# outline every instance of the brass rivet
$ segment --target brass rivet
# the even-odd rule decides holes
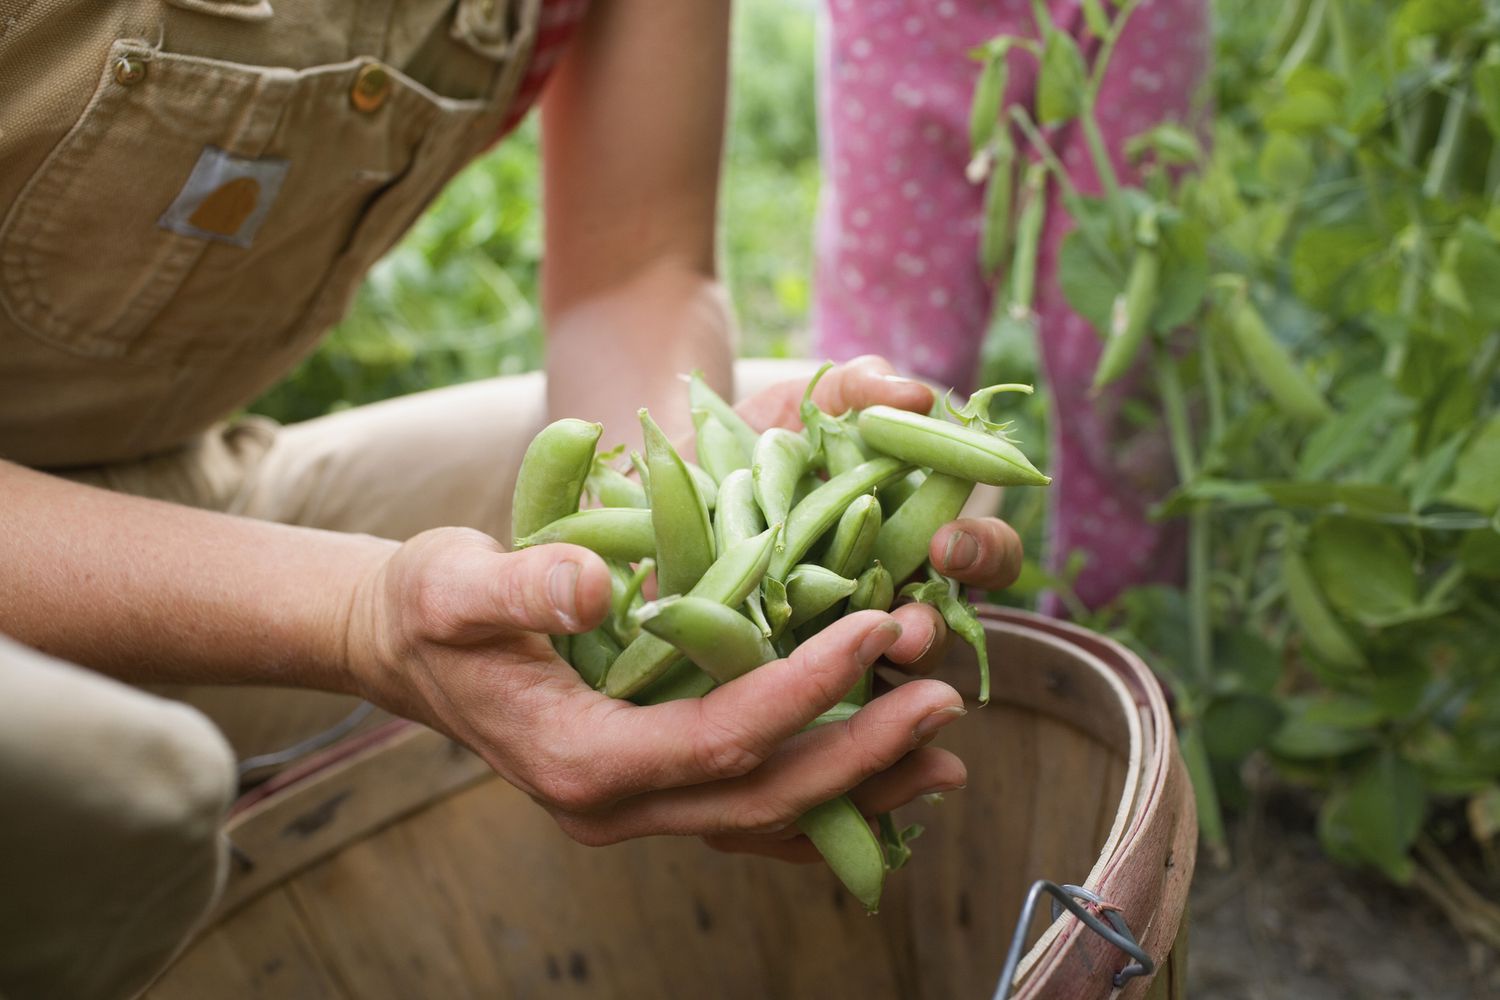
[[[145,78],[147,70],[147,62],[136,57],[123,56],[114,63],[114,78],[121,86],[132,86]]]
[[[350,92],[351,104],[362,113],[372,113],[380,109],[387,99],[392,89],[392,78],[385,67],[377,63],[372,63],[361,67],[356,76]]]

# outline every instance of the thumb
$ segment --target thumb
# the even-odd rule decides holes
[[[467,629],[484,630],[510,629],[553,634],[573,634],[587,631],[601,623],[610,609],[611,578],[603,559],[586,548],[567,544],[549,544],[514,552],[479,552],[458,567],[460,578],[452,582],[462,595],[453,611]]]

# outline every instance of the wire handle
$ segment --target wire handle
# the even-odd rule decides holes
[[[1080,886],[1064,884],[1060,886],[1047,880],[1038,880],[1030,888],[1018,919],[993,1000],[1007,1000],[1013,992],[1015,975],[1022,956],[1027,931],[1043,893],[1053,896],[1052,912],[1054,921],[1065,910],[1134,960],[1114,975],[1113,983],[1118,988],[1134,977],[1153,974],[1156,965],[1136,940],[1120,910],[1091,891]],[[1089,907],[1078,903],[1081,898]],[[1103,914],[1103,920],[1093,910]]]

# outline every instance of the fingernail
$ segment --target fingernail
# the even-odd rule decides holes
[[[894,620],[887,620],[867,634],[857,650],[857,657],[862,666],[869,667],[895,643],[902,633],[902,626]]]
[[[969,532],[958,530],[951,535],[944,552],[943,565],[948,571],[963,571],[973,566],[979,557],[979,547],[976,539]]]
[[[921,745],[933,739],[941,728],[966,715],[967,711],[961,706],[949,706],[932,713],[918,723],[914,729],[913,738],[916,744]]]
[[[549,577],[549,591],[554,608],[567,626],[576,626],[576,593],[580,567],[576,562],[567,561],[557,564],[552,570]]]
[[[913,384],[914,380],[906,377],[895,374],[884,374],[880,376],[881,381],[901,385],[906,385]]]
[[[966,788],[966,784],[961,783],[957,784],[948,784],[938,785],[921,792],[918,797],[939,796],[947,792],[962,790]]]

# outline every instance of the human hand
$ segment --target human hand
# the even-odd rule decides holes
[[[898,618],[871,610],[848,616],[799,647],[791,657],[767,664],[701,698],[645,707],[611,699],[589,687],[553,650],[546,634],[581,633],[599,624],[608,611],[611,584],[605,564],[590,551],[571,545],[543,545],[510,554],[484,534],[464,529],[440,529],[417,536],[390,554],[360,584],[348,620],[347,657],[361,694],[394,712],[430,725],[470,747],[505,778],[546,808],[570,837],[594,846],[655,834],[701,834],[720,847],[795,855],[796,845],[777,836],[809,808],[849,791],[866,812],[888,811],[926,793],[963,786],[965,767],[954,755],[926,745],[941,727],[964,714],[956,691],[935,680],[914,681],[876,699],[849,720],[802,730],[840,698],[878,657],[912,658],[924,640],[904,634]]]
[[[1014,529],[997,517],[959,518],[936,532],[928,548],[930,563],[939,572],[962,583],[985,589],[997,589],[1013,584],[1022,569],[1022,544]],[[834,415],[879,404],[926,414],[935,401],[934,390],[923,382],[899,376],[889,362],[876,356],[864,356],[831,368],[815,386],[812,398],[819,408]],[[940,661],[948,634],[940,614],[928,604],[912,603],[897,607],[891,614],[903,625],[902,640],[885,659],[910,673],[930,673]],[[807,381],[795,379],[773,385],[737,404],[736,409],[757,432],[773,427],[801,429],[800,407]]]

